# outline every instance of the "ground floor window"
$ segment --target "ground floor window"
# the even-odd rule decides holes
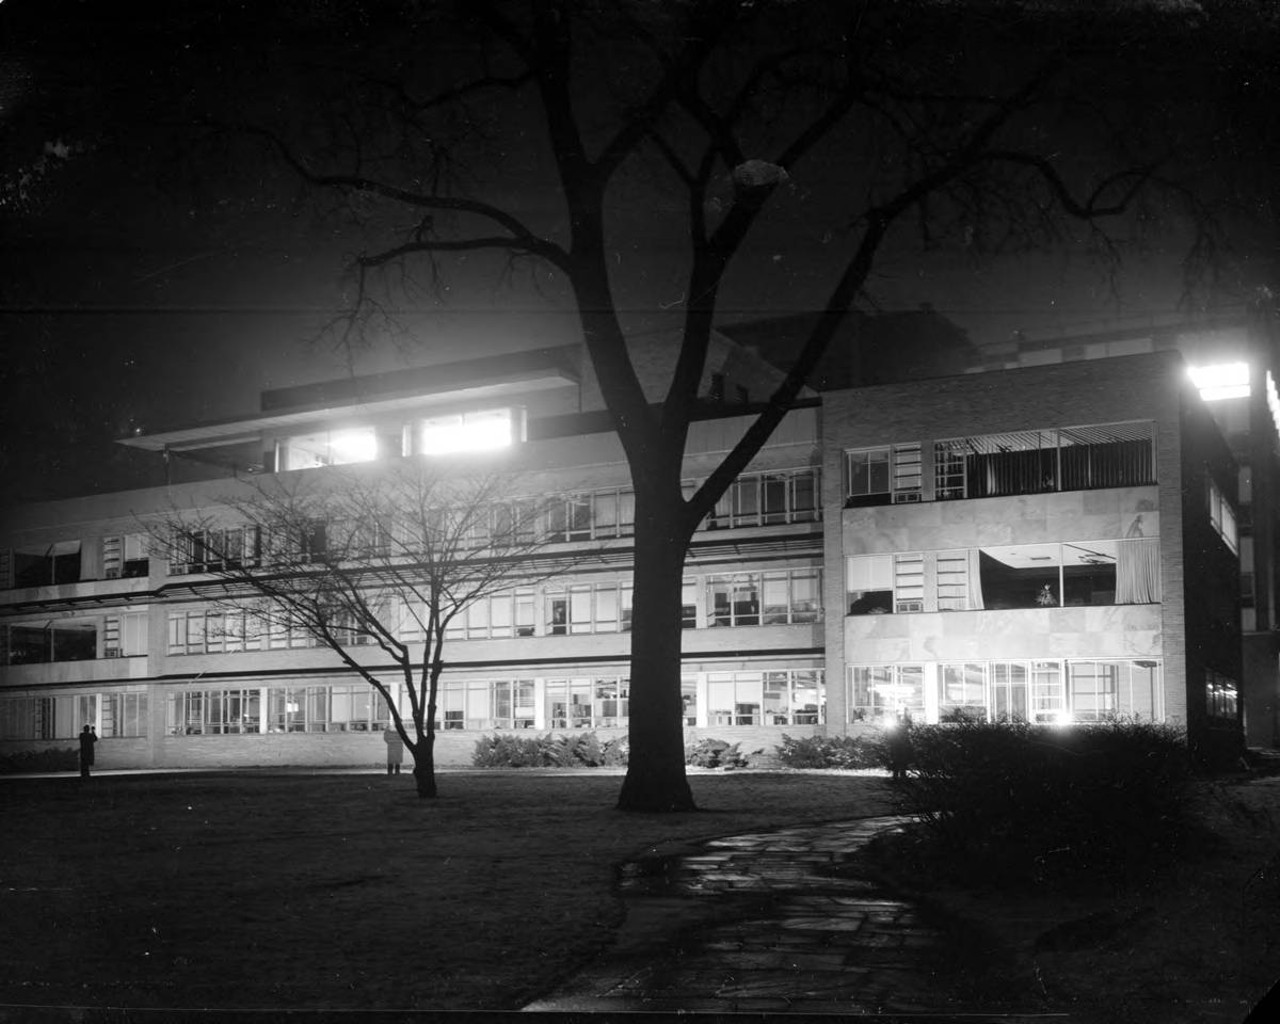
[[[533,728],[535,723],[534,684],[532,680],[466,680],[442,682],[438,702],[441,718],[437,720],[437,727],[449,730]]]
[[[850,721],[871,720],[907,713],[918,722],[979,721],[1100,721],[1122,716],[1159,720],[1162,716],[1162,664],[1156,659],[1036,659],[902,664],[868,664],[848,666]]]
[[[707,674],[707,725],[815,725],[824,720],[825,708],[821,669],[741,672],[712,672]]]
[[[579,678],[546,680],[547,727],[554,729],[572,729],[606,727],[625,725],[629,718],[629,679],[615,677],[599,678]]]
[[[148,694],[140,693],[120,693],[103,695],[101,705],[101,726],[99,734],[103,738],[144,737],[148,735]]]
[[[1238,718],[1238,686],[1237,681],[1208,668],[1205,672],[1206,682],[1206,711],[1211,718],[1234,721]]]
[[[46,740],[75,738],[86,725],[98,729],[99,695],[93,694],[52,696],[21,696],[0,698],[0,740]],[[145,719],[141,725],[145,731]]]
[[[327,686],[251,688],[188,691],[170,694],[166,713],[166,732],[170,735],[215,735],[269,733],[364,732],[379,731],[388,727],[389,713],[385,700],[367,683]]]

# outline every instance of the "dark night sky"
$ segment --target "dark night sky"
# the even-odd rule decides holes
[[[173,151],[164,124],[236,61],[248,67],[297,46],[296,39],[246,13],[252,5],[207,0],[178,5],[51,0],[3,0],[0,4],[0,181],[37,169],[33,188],[21,200],[0,191],[0,321],[0,474],[7,499],[113,486],[133,456],[104,441],[128,432],[254,412],[259,390],[342,375],[348,365],[319,335],[346,293],[342,261],[362,240],[351,226],[322,217],[277,165],[198,164],[203,154]],[[1129,254],[1118,300],[1101,274],[1069,246],[1054,252],[981,259],[947,249],[923,257],[913,248],[886,252],[870,283],[864,308],[901,309],[928,303],[983,342],[1006,339],[1013,330],[1084,330],[1171,312],[1179,299],[1182,242],[1176,234]],[[414,297],[419,315],[405,318],[421,353],[507,346],[526,333],[563,341],[562,293],[503,279],[500,263],[475,256],[449,274],[447,292]],[[737,267],[723,305],[724,321],[811,307],[828,279],[829,244],[817,227],[821,211],[811,193],[783,196],[759,243]],[[624,232],[630,250],[618,253],[619,266],[643,264],[644,296],[630,320],[653,329],[655,307],[680,308],[680,261],[663,259],[660,211],[638,203],[643,215]],[[1234,304],[1255,285],[1275,283],[1275,213],[1267,206],[1245,248],[1248,259],[1232,268],[1221,301]],[[389,370],[409,358],[388,341],[360,358],[359,371]],[[533,159],[521,180],[536,183],[539,168]],[[1240,109],[1263,105],[1252,93]]]

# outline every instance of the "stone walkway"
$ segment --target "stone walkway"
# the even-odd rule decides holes
[[[656,849],[621,868],[618,889],[628,912],[614,945],[566,985],[524,1008],[542,1012],[686,1012],[880,1015],[903,1020],[926,1016],[935,1024],[950,1017],[1010,1022],[1066,1017],[1042,1009],[1032,995],[1020,1001],[1027,1012],[976,1005],[975,976],[985,972],[975,959],[983,955],[980,943],[969,943],[953,922],[932,921],[918,908],[877,891],[871,883],[842,875],[835,869],[875,834],[902,826],[903,818],[878,818],[715,839],[699,845]]]

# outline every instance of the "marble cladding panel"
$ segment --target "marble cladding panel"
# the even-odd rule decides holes
[[[1111,539],[1133,536],[1155,537],[1160,535],[1160,514],[1157,510],[1157,487],[1140,487],[915,504],[890,505],[843,510],[842,531],[845,555],[939,550],[1094,539]]]
[[[850,662],[911,662],[916,661],[1112,657],[1162,657],[1161,609],[1156,605],[1051,609],[1041,609],[850,616],[845,619],[846,660]]]

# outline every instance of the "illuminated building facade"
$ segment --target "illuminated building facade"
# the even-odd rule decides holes
[[[1186,724],[1196,748],[1214,756],[1240,747],[1237,474],[1231,456],[1176,353],[1128,357],[827,391],[796,408],[694,536],[683,585],[683,712],[688,738],[713,735],[769,752],[786,735],[857,733],[904,709],[921,721],[1005,717],[1060,722],[1127,716]],[[438,718],[438,762],[468,764],[477,738],[502,731],[626,733],[633,504],[627,465],[580,349],[569,346],[264,393],[260,415],[125,440],[168,456],[218,452],[252,474],[21,507],[0,525],[0,754],[68,747],[84,723],[97,727],[102,767],[379,764],[388,713],[372,690],[308,637],[275,634],[211,601],[210,550],[257,558],[262,539],[228,519],[218,533],[155,558],[146,531],[178,508],[216,509],[252,492],[259,474],[302,480],[341,465],[374,475],[386,460],[449,457],[460,449],[502,451],[547,501],[546,529],[560,548],[591,550],[571,571],[479,601],[451,627]],[[750,350],[720,338],[703,382],[704,407],[687,444],[685,474],[691,488],[711,472],[751,419],[750,399],[770,393],[779,373]],[[635,357],[656,398],[673,352],[657,342]]]
[[[1034,338],[1021,336],[1004,345],[990,348],[983,369],[999,370],[1156,352],[1179,352],[1187,366],[1187,372],[1226,441],[1236,462],[1239,578],[1239,618],[1242,646],[1243,721],[1249,746],[1280,748],[1280,501],[1280,334],[1274,312],[1260,306],[1239,315],[1202,318],[1190,323],[1178,318],[1099,333]]]

